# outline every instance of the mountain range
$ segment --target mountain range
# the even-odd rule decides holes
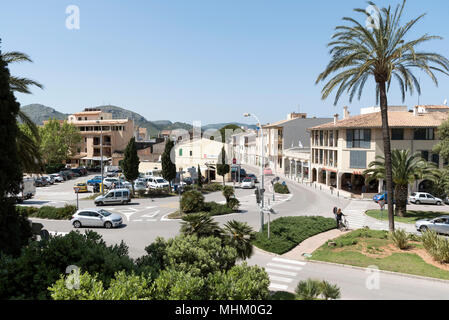
[[[141,115],[132,111],[117,106],[109,105],[94,107],[105,112],[112,113],[113,119],[122,119],[126,118],[133,119],[135,124],[142,128],[146,128],[149,136],[151,137],[155,137],[163,130],[183,129],[188,130],[192,129],[192,125],[187,123],[179,122],[173,122],[169,120],[164,120],[150,121]],[[33,122],[38,125],[42,125],[44,120],[52,118],[63,120],[68,118],[69,114],[62,113],[53,108],[39,104],[32,104],[21,107],[21,110],[30,117]],[[233,122],[231,123],[222,123],[210,124],[202,126],[202,130],[213,129],[219,129],[229,124],[234,124],[238,126],[245,126],[251,128],[256,128],[256,125],[250,125]]]

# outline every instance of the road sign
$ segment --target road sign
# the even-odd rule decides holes
[[[233,164],[236,164],[236,158],[233,158]]]

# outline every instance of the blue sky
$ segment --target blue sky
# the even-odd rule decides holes
[[[367,8],[367,2],[358,0],[332,1],[317,0],[313,1],[211,0],[120,1],[116,0],[53,0],[31,1],[16,0],[1,3],[0,26],[1,50],[6,51],[18,50],[30,55],[35,63],[9,66],[13,74],[30,77],[44,84],[46,90],[34,89],[32,95],[16,95],[21,104],[40,103],[68,113],[103,104],[113,104],[133,110],[151,120],[164,119],[187,122],[199,119],[203,124],[229,121],[252,122],[242,117],[243,112],[253,112],[265,123],[282,119],[290,112],[299,110],[313,116],[331,117],[335,113],[342,113],[343,106],[348,105],[352,114],[358,114],[360,107],[375,106],[374,86],[367,86],[361,101],[355,100],[351,105],[345,95],[334,108],[332,97],[322,102],[320,92],[323,84],[315,85],[316,78],[329,61],[327,43],[343,16],[359,17],[352,8]],[[417,37],[425,33],[440,35],[445,40],[432,42],[422,50],[437,51],[449,58],[449,2],[445,0],[408,0],[404,21],[423,13],[428,14],[409,36]],[[441,75],[438,89],[424,74],[417,73],[421,78],[423,93],[420,98],[422,104],[441,104],[449,95],[449,77]],[[80,30],[68,30],[65,25],[67,5],[77,5],[80,10]],[[403,105],[398,89],[395,85],[389,92],[389,104]],[[400,0],[388,1],[375,1],[379,6],[396,5]],[[410,107],[418,102],[418,96],[408,97],[405,103]]]

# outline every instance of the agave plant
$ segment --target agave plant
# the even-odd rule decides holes
[[[193,214],[188,214],[183,217],[183,222],[181,223],[181,227],[180,232],[185,235],[195,235],[198,237],[205,237],[214,236],[221,237],[222,233],[222,229],[219,227],[218,223],[213,220],[208,213],[191,213]]]

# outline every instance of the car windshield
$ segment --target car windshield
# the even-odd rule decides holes
[[[161,179],[157,179],[157,182],[160,183],[165,183],[165,180]]]
[[[111,213],[103,209],[101,209],[100,211],[99,209],[99,213],[103,214],[102,215],[106,217],[111,215]]]
[[[250,182],[253,181],[249,178],[246,178],[242,181],[245,182]]]

